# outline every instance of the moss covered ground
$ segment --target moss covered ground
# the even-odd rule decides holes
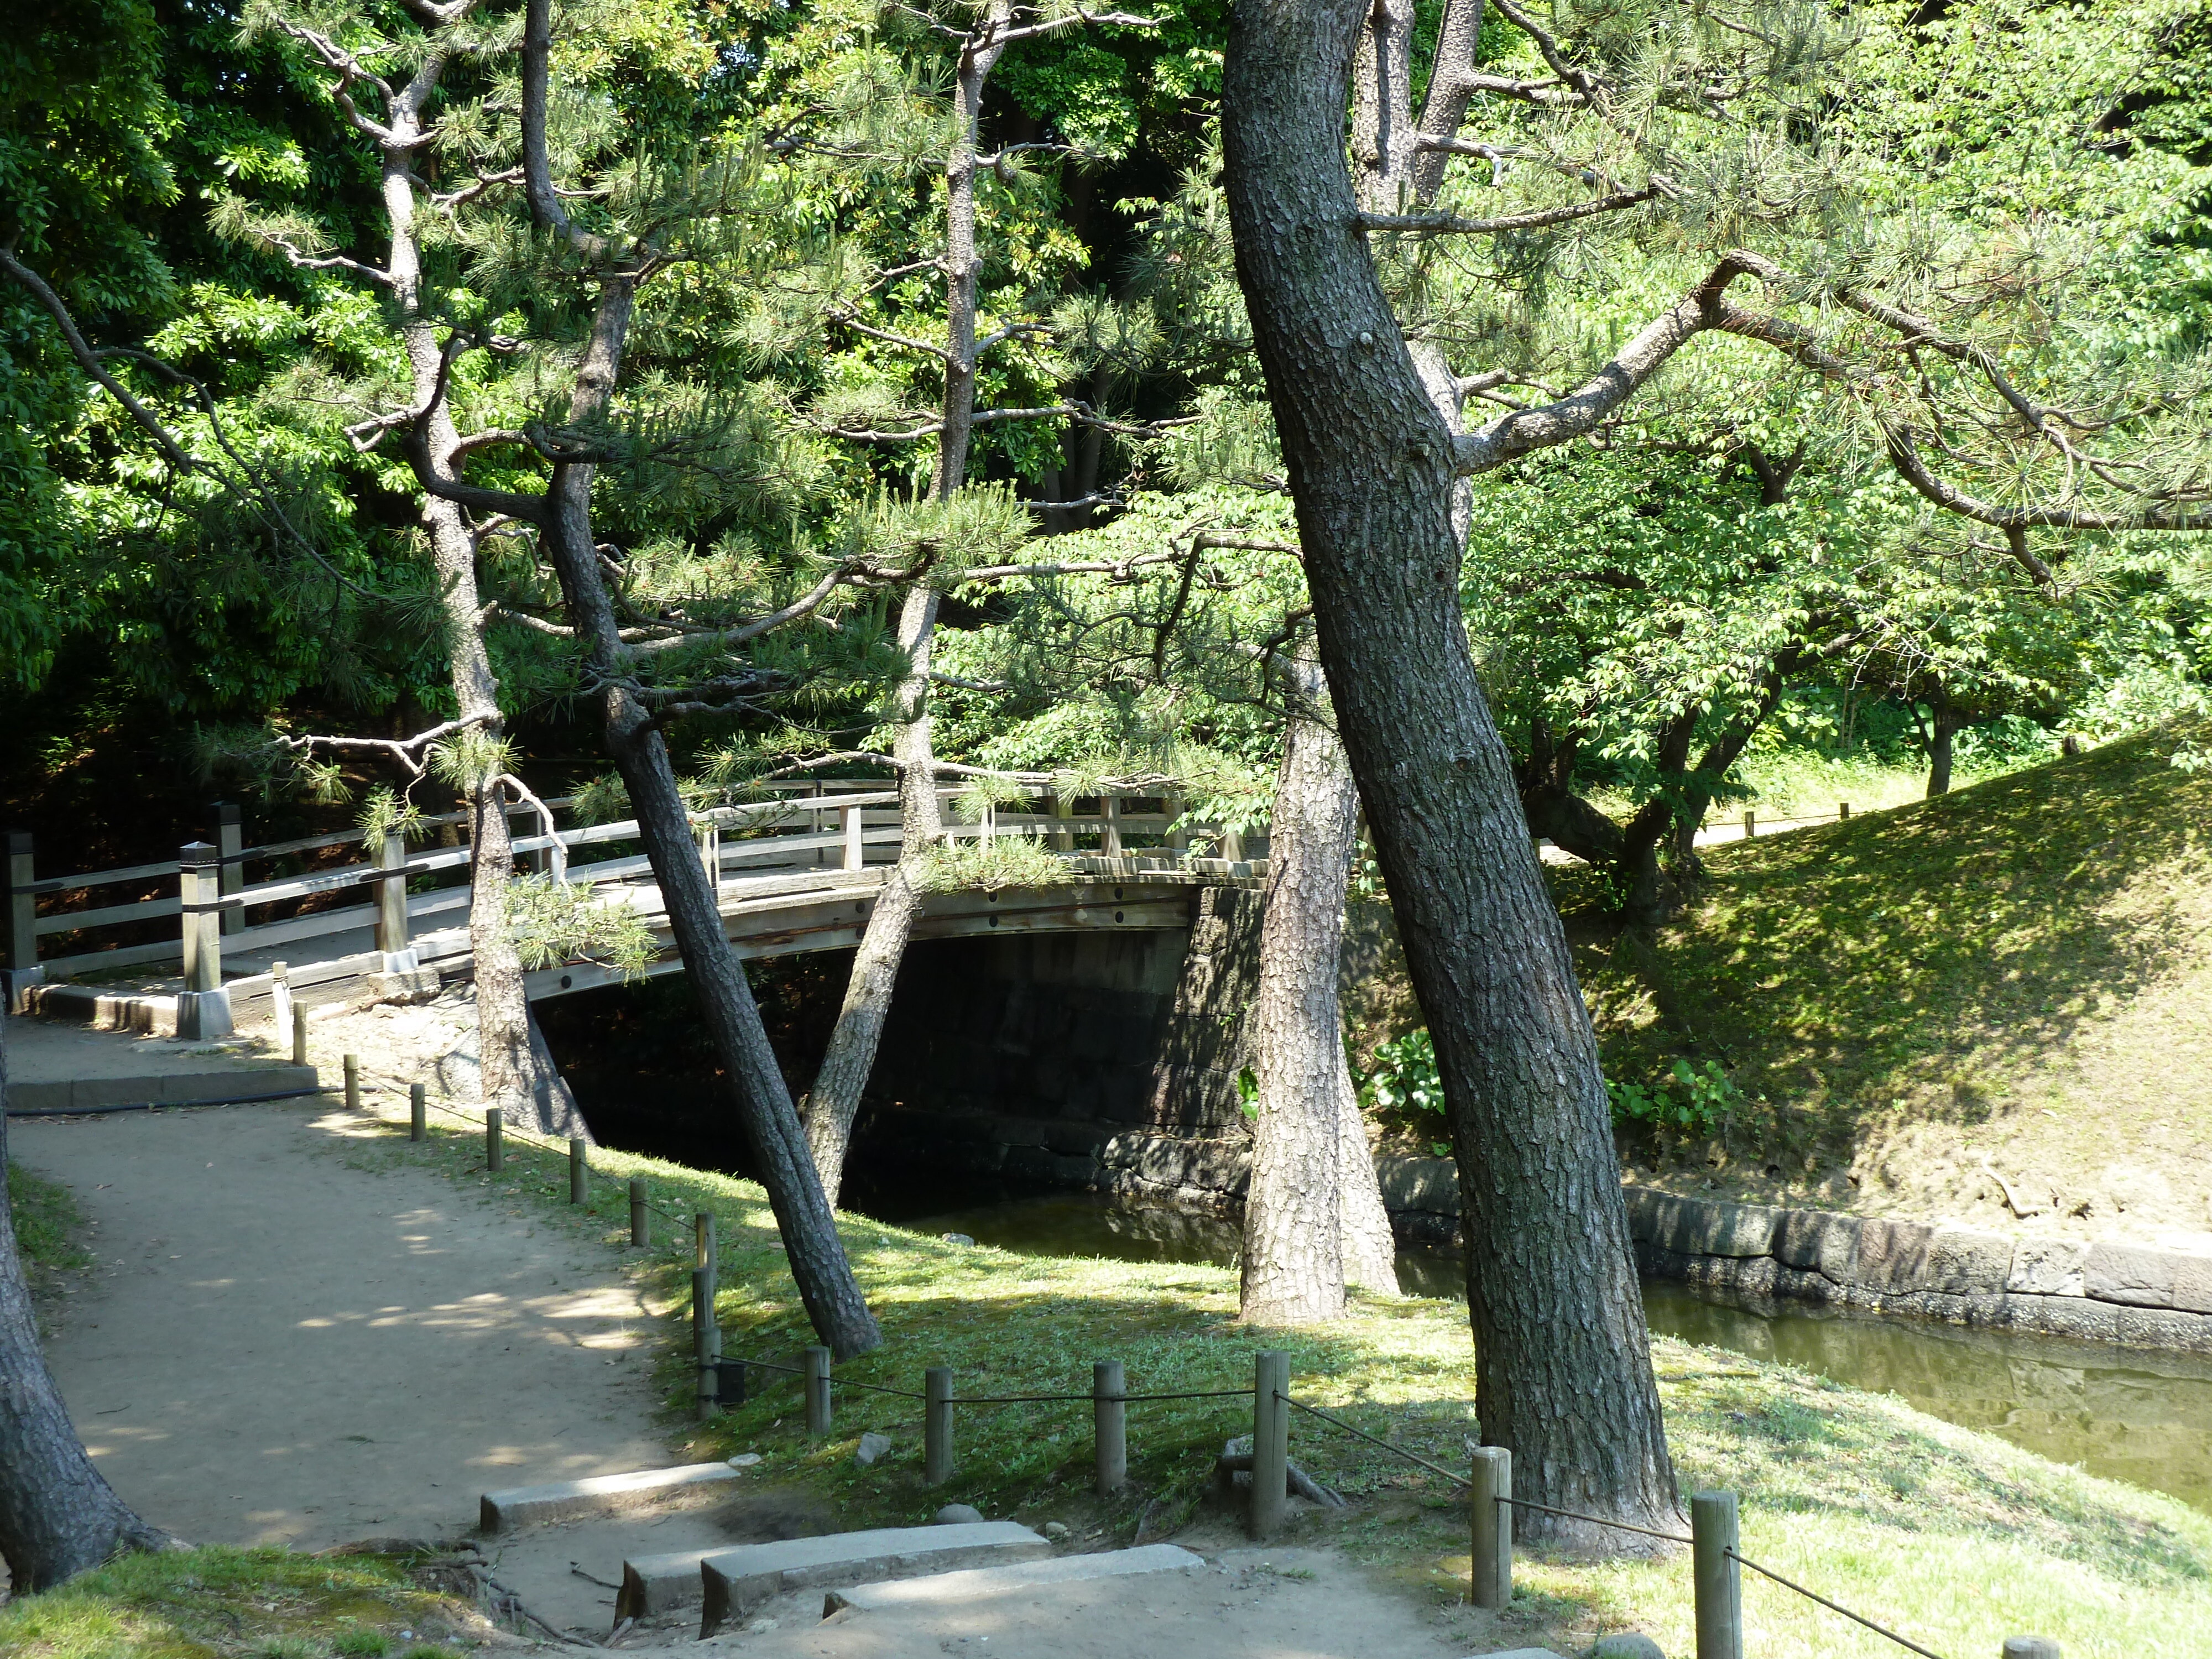
[[[2093,1232],[2203,1231],[2212,1195],[2212,778],[2171,764],[2181,735],[2161,732],[1992,779],[1936,799],[1705,852],[1711,879],[1697,906],[1652,935],[1600,927],[1582,873],[1554,872],[1613,1077],[1656,1076],[1676,1057],[1719,1060],[1747,1097],[1720,1146],[1678,1148],[1677,1170],[1739,1194],[2003,1222],[2012,1218],[1985,1159],[2052,1223]]]

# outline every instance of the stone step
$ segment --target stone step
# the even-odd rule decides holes
[[[830,1590],[825,1599],[824,1618],[841,1610],[871,1611],[941,1607],[1042,1587],[1203,1567],[1204,1559],[1178,1546],[1158,1544],[1132,1548],[860,1584]]]
[[[580,1515],[612,1513],[739,1478],[738,1470],[723,1462],[632,1472],[486,1492],[480,1496],[480,1527],[484,1533],[492,1534]]]
[[[781,1592],[926,1575],[989,1565],[1036,1560],[1052,1553],[1048,1541],[1029,1528],[1007,1521],[860,1531],[738,1547],[696,1557],[691,1594],[702,1598],[702,1640]],[[616,1616],[645,1616],[632,1602],[633,1571],[647,1564],[626,1562]],[[641,1571],[638,1574],[639,1603],[656,1600]]]

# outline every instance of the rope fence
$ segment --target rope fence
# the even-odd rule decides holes
[[[1523,1510],[1690,1547],[1698,1659],[1744,1659],[1740,1569],[1747,1570],[1924,1659],[1943,1659],[1930,1650],[1740,1553],[1737,1494],[1719,1490],[1692,1493],[1687,1535],[1513,1496],[1510,1451],[1501,1447],[1471,1447],[1471,1474],[1465,1476],[1290,1394],[1289,1355],[1278,1350],[1257,1352],[1251,1387],[1131,1394],[1121,1361],[1097,1361],[1090,1391],[973,1396],[957,1394],[951,1367],[928,1366],[922,1392],[849,1377],[832,1378],[830,1350],[818,1344],[804,1349],[799,1364],[723,1353],[715,1309],[720,1261],[714,1215],[693,1212],[692,1322],[698,1375],[697,1413],[703,1421],[745,1398],[745,1372],[757,1370],[800,1377],[809,1436],[829,1436],[834,1419],[834,1389],[843,1389],[923,1403],[925,1481],[941,1485],[954,1474],[956,1408],[1089,1403],[1093,1408],[1097,1491],[1109,1496],[1127,1482],[1127,1409],[1130,1405],[1201,1400],[1250,1399],[1254,1427],[1248,1528],[1256,1540],[1273,1536],[1285,1519],[1290,1488],[1289,1425],[1292,1411],[1302,1413],[1469,1492],[1472,1550],[1470,1600],[1480,1607],[1504,1611],[1513,1595],[1513,1510]],[[500,1108],[481,1109],[488,1170],[501,1170],[507,1139],[564,1159],[570,1169],[570,1202],[586,1204],[592,1178],[586,1141],[573,1139],[567,1146],[504,1126]],[[684,1215],[652,1200],[645,1181],[628,1181],[633,1247],[651,1248],[647,1213],[659,1213],[681,1226]],[[410,1140],[425,1139],[429,1109],[477,1127],[476,1116],[434,1097],[419,1083],[408,1085]],[[2041,1638],[2014,1637],[2003,1644],[2002,1659],[2061,1659],[2057,1644]],[[343,1056],[345,1104],[361,1110],[361,1076],[356,1055]]]

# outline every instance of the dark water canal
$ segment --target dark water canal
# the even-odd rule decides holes
[[[1765,1303],[1730,1305],[1704,1300],[1679,1285],[1650,1282],[1644,1286],[1646,1313],[1654,1331],[1766,1360],[1783,1362],[1858,1389],[1893,1393],[1923,1412],[1963,1426],[1988,1431],[2058,1462],[2160,1491],[2212,1513],[2212,1361]],[[981,1193],[894,1195],[859,1184],[846,1198],[857,1210],[923,1232],[963,1232],[981,1243],[1030,1254],[1103,1256],[1140,1261],[1230,1262],[1237,1249],[1237,1227],[1226,1218],[1073,1193],[1012,1198]],[[1410,1250],[1400,1255],[1401,1285],[1409,1293],[1460,1298],[1464,1293],[1456,1255]]]

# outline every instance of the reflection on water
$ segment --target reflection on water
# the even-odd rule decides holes
[[[2169,1493],[2212,1512],[2212,1361],[1781,1304],[1707,1302],[1679,1285],[1645,1284],[1646,1314],[1655,1332],[1799,1367],[1855,1388],[1896,1394],[1915,1407],[1960,1425],[1989,1431],[2056,1461]],[[1101,1195],[1065,1193],[1012,1198],[982,1188],[954,1194],[939,1188],[933,1207],[923,1213],[913,1196],[862,1189],[847,1197],[861,1212],[926,1232],[963,1232],[984,1243],[1027,1253],[1164,1261],[1232,1262],[1238,1247],[1237,1225],[1227,1218],[1120,1202]],[[1409,1294],[1463,1297],[1461,1262],[1455,1253],[1405,1250],[1398,1258],[1401,1286]]]

